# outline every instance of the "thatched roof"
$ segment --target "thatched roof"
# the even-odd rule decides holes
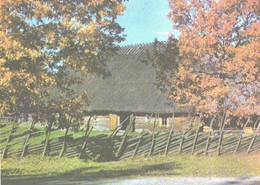
[[[148,59],[148,50],[151,55],[153,48],[153,44],[145,44],[141,45],[137,44],[123,47],[122,46],[116,55],[108,59],[107,65],[107,69],[111,74],[110,76],[104,79],[96,75],[90,76],[86,81],[84,87],[87,91],[90,100],[90,104],[87,110],[89,112],[118,112],[149,113],[153,113],[157,112],[162,113],[173,113],[173,102],[168,99],[167,95],[161,92],[155,85],[156,79],[156,71],[152,64]],[[175,112],[187,112],[186,110],[182,110],[175,110]]]

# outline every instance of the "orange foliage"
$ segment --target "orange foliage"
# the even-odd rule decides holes
[[[172,84],[174,90],[173,94],[175,98],[185,104],[194,106],[198,112],[214,113],[221,112],[228,110],[234,115],[242,115],[260,114],[260,84],[259,80],[260,54],[260,1],[258,0],[193,0],[169,0],[170,11],[169,16],[173,23],[173,28],[180,31],[180,40],[178,44],[182,60]]]
[[[116,43],[120,42],[124,39],[120,32],[124,31],[116,21],[117,16],[122,14],[124,9],[123,0],[94,0],[90,1],[72,0],[44,0],[1,0],[0,3],[0,115],[29,114],[36,113],[38,108],[48,97],[49,89],[57,84],[58,74],[66,75],[65,69],[72,69],[78,72],[84,71],[84,74],[95,72],[103,74],[105,71],[105,65],[104,54],[113,53],[117,48]],[[68,79],[69,83],[72,84],[74,80]],[[73,105],[73,98],[70,106],[78,104],[78,102]]]

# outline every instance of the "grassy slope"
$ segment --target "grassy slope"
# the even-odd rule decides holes
[[[101,163],[90,161],[83,161],[76,158],[68,158],[48,157],[41,159],[37,156],[29,156],[23,159],[11,158],[6,159],[1,163],[2,173],[2,177],[14,177],[18,176],[37,177],[45,176],[52,177],[58,176],[69,177],[84,177],[93,178],[108,177],[145,176],[159,176],[163,175],[174,176],[195,176],[206,177],[211,176],[220,177],[231,176],[229,177],[248,176],[260,176],[260,157],[259,153],[254,155],[244,156],[232,156],[210,157],[186,156],[175,155],[163,156],[157,156],[150,158],[140,157],[133,160],[129,159],[115,162],[105,162]]]
[[[26,124],[28,125],[20,125],[16,127],[16,131],[11,135],[14,137],[19,136],[19,143],[16,139],[11,141],[9,144],[10,147],[11,145],[11,148],[22,148],[23,146],[24,141],[27,135],[26,132],[28,132],[30,129],[30,125]],[[45,135],[45,128],[43,127],[36,126],[36,130],[29,140],[28,144],[35,144],[40,143],[44,141],[46,136]],[[0,139],[4,139],[9,133],[11,128],[11,124],[7,126],[0,129]],[[65,130],[55,130],[51,132],[50,139],[52,139],[64,136],[65,132]],[[74,139],[81,137],[85,135],[85,131],[81,130],[80,130],[77,132],[70,131],[69,130],[68,135],[72,134]],[[102,131],[104,132],[96,131],[92,131],[90,135],[90,137],[92,137],[101,134],[108,134],[108,135],[112,132],[110,131]],[[3,145],[6,143],[4,142],[2,145]],[[38,136],[33,136],[36,135]]]

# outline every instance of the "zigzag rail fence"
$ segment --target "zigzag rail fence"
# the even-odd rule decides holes
[[[38,142],[29,142],[37,137],[44,135],[45,137],[45,132],[33,128],[23,131],[15,124],[1,123],[0,132],[1,136],[0,141],[0,148],[4,153],[3,158],[15,156],[21,157],[32,154],[45,155],[53,156],[76,157],[93,159],[97,159],[102,161],[115,160],[120,160],[132,157],[158,155],[180,154],[197,155],[207,155],[242,154],[260,153],[260,137],[259,130],[260,128],[259,117],[255,123],[256,127],[253,134],[247,135],[244,134],[244,129],[234,134],[224,128],[226,116],[222,118],[219,130],[213,130],[212,128],[215,117],[210,121],[210,130],[206,132],[200,130],[200,117],[197,121],[197,126],[193,128],[190,127],[192,118],[187,121],[184,131],[177,131],[172,129],[167,131],[156,130],[155,125],[158,120],[157,117],[153,123],[146,123],[143,128],[141,134],[129,134],[135,118],[131,118],[128,126],[123,134],[118,134],[121,124],[110,134],[102,134],[90,136],[91,129],[86,132],[85,136],[74,138],[72,133],[65,136],[49,139],[49,145],[45,149],[45,139]],[[154,128],[152,132],[148,131],[146,128],[148,124],[154,124]],[[64,142],[66,146],[64,148]]]

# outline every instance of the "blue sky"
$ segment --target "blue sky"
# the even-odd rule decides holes
[[[169,11],[168,0],[130,0],[125,3],[126,9],[123,16],[118,17],[118,23],[125,29],[124,34],[126,34],[126,40],[119,45],[123,45],[136,44],[142,43],[146,43],[153,42],[156,37],[160,41],[166,41],[170,32],[172,31],[172,22],[168,19],[167,15]]]

